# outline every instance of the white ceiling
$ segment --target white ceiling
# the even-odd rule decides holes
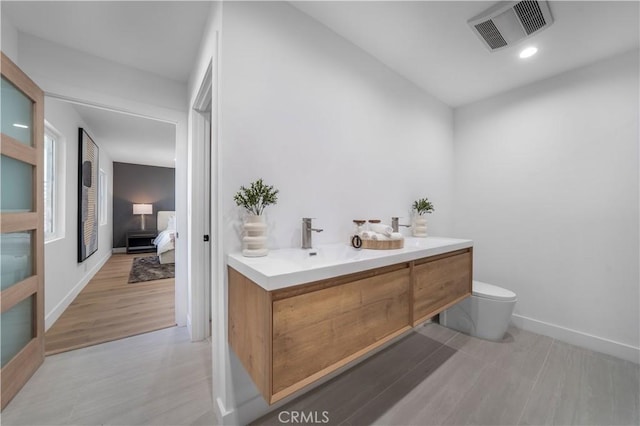
[[[36,2],[24,1],[12,2],[3,0],[1,4],[2,10],[18,30],[89,54],[107,59],[120,64],[182,82],[187,82],[195,60],[211,5],[207,2],[161,2],[113,1],[84,2],[52,1]],[[175,167],[175,125],[140,117],[74,104],[74,107],[90,129],[92,136],[114,161],[157,166]]]
[[[2,0],[2,10],[19,30],[70,48],[181,82],[187,81],[195,61],[211,6],[211,2],[182,1],[8,1]]]
[[[409,80],[451,106],[459,106],[581,66],[609,56],[639,47],[639,3],[599,1],[551,2],[550,7],[555,20],[553,25],[520,46],[493,53],[488,52],[465,23],[495,2],[421,1],[348,1],[340,2],[310,1],[291,4],[366,51]],[[64,2],[52,1],[38,2],[1,0],[2,11],[19,30],[94,55],[185,83],[194,64],[210,7],[210,2],[134,1]],[[107,151],[114,161],[174,167],[175,149],[175,125],[83,106],[74,106],[93,132],[93,136]],[[525,61],[518,59],[519,48],[534,43],[540,50],[537,55]]]
[[[113,161],[118,162],[168,167],[174,168],[176,128],[173,124],[77,104],[72,104],[91,132],[92,138],[99,144],[101,148],[105,149]]]
[[[297,8],[357,45],[403,76],[451,106],[458,106],[521,86],[640,46],[639,1],[550,1],[550,8],[555,21],[551,26],[520,45],[490,53],[471,31],[465,21],[496,3],[491,1],[302,1],[291,3]],[[74,1],[70,2],[48,1],[40,2],[3,0],[1,6],[19,30],[82,51],[142,70],[185,82],[195,61],[211,3],[207,1]],[[525,61],[518,58],[520,48],[533,43],[540,49],[537,55]]]
[[[584,65],[620,53],[639,47],[639,3],[635,1],[620,2],[604,1],[550,1],[551,11],[555,21],[551,26],[519,45],[490,53],[466,24],[468,20],[497,2],[479,1],[379,1],[305,1],[291,3],[297,8],[369,53],[398,73],[449,105],[456,107]],[[532,44],[539,48],[538,54],[527,60],[519,59],[518,54],[521,48]]]

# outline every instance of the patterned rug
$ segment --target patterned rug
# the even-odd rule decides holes
[[[164,264],[160,264],[158,256],[148,256],[146,257],[138,257],[134,258],[132,268],[129,275],[128,283],[136,283],[171,278],[175,277],[175,263]]]

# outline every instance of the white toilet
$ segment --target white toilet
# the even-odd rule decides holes
[[[440,314],[440,324],[445,326],[479,338],[496,341],[501,341],[506,331],[517,300],[515,292],[493,285],[478,281],[472,281],[472,295]]]

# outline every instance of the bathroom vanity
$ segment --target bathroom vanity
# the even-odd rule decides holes
[[[402,335],[415,326],[470,295],[472,282],[472,241],[442,238],[407,238],[404,249],[384,251],[356,250],[344,244],[321,246],[317,250],[285,249],[271,251],[268,257],[246,258],[239,254],[231,254],[228,258],[229,305],[229,343],[268,403],[274,403],[341,368],[347,366]]]

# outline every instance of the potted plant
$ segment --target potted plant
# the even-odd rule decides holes
[[[412,231],[414,237],[427,237],[427,221],[424,215],[432,213],[434,211],[434,207],[432,203],[426,197],[414,201],[412,208],[414,212],[413,216],[413,220]]]
[[[271,185],[265,185],[262,178],[256,181],[251,183],[249,187],[241,186],[239,191],[235,194],[234,199],[237,205],[244,208],[247,214],[244,225],[243,248],[243,255],[249,257],[254,257],[265,256],[268,254],[267,243],[267,226],[263,214],[265,207],[277,203],[277,195],[279,191]]]

